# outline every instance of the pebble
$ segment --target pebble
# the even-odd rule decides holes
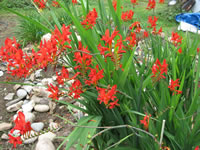
[[[39,104],[42,104],[49,105],[50,101],[51,102],[48,98],[44,98],[40,100]]]
[[[1,139],[4,140],[8,140],[9,138],[9,136],[8,135],[4,133],[3,135],[2,133]]]
[[[4,123],[0,123],[0,131],[3,131],[8,130],[12,128],[12,124],[10,123],[2,122]]]
[[[33,109],[35,105],[35,102],[33,101],[31,101],[27,103],[22,105],[22,108],[23,112],[31,112]]]
[[[50,113],[50,114],[54,114],[53,113],[56,108],[56,103],[51,101],[49,101]]]
[[[15,91],[21,87],[21,85],[17,84],[12,88],[15,90]]]
[[[48,132],[39,136],[38,140],[49,139],[51,141],[53,141],[55,139],[56,135],[56,134],[52,132]]]
[[[19,98],[8,102],[6,105],[6,106],[10,106],[20,101],[22,99]]]
[[[52,142],[48,139],[42,139],[44,140],[39,140],[37,144],[36,143],[36,147],[35,150],[55,150],[55,147]]]
[[[23,104],[23,101],[20,101],[17,103],[7,107],[6,110],[9,112],[13,112],[19,110]]]
[[[44,98],[38,97],[35,95],[34,94],[31,98],[31,101],[34,101],[36,103],[40,103],[40,101]]]
[[[41,40],[43,44],[45,40],[46,42],[50,40],[51,39],[51,35],[52,34],[48,33],[44,35],[43,35],[41,39]]]
[[[50,110],[48,109],[50,109],[48,105],[40,104],[38,104],[34,106],[34,110],[38,112],[46,112]]]
[[[5,96],[4,99],[5,100],[9,100],[7,101],[12,100],[13,100],[15,93],[7,93],[9,94]]]
[[[27,91],[23,89],[18,89],[17,92],[17,96],[22,99],[26,97],[27,93]]]
[[[2,71],[0,71],[0,77],[4,75],[4,72]]]
[[[30,94],[33,88],[33,86],[28,85],[24,85],[22,88],[27,92]],[[32,84],[32,83],[31,82],[31,84]]]
[[[32,123],[31,126],[34,131],[38,132],[44,128],[44,123],[42,122],[38,122],[36,123]]]
[[[36,74],[32,73],[29,78],[32,82],[35,80],[35,75]]]
[[[51,93],[47,91],[48,90],[44,87],[39,87],[37,86],[33,88],[33,93],[35,96],[42,97],[48,97]]]
[[[37,78],[42,77],[41,71],[43,70],[41,69],[37,70],[36,69],[35,76]]]
[[[54,82],[52,78],[45,78],[43,79],[42,79],[41,83],[43,84],[41,85],[48,86],[49,84],[53,84],[54,86]]]

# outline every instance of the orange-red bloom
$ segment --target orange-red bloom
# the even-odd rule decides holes
[[[131,0],[131,3],[135,5],[139,3],[136,2],[139,0]]]
[[[69,77],[69,73],[67,69],[64,68],[66,67],[62,67],[61,74],[59,75],[58,76],[58,72],[56,72],[58,85],[59,84],[64,85],[65,78],[66,79],[70,78]]]
[[[20,136],[16,137],[15,137],[10,134],[8,134],[9,138],[9,143],[13,144],[13,146],[15,149],[17,144],[22,144],[22,141]]]
[[[79,95],[83,93],[82,86],[81,82],[77,79],[72,83],[72,86],[70,88],[69,96],[73,96],[74,99],[77,99],[81,96]]]
[[[58,87],[53,85],[54,84],[50,84],[49,86],[48,84],[48,89],[47,90],[52,93],[49,95],[50,98],[58,100],[61,95],[61,93],[59,91]]]
[[[146,115],[143,120],[140,120],[140,123],[144,125],[144,129],[147,131],[148,131],[149,125],[149,119],[151,116],[151,114],[149,115],[146,114]]]
[[[114,85],[114,86],[110,88],[110,86],[107,87],[109,88],[104,89],[106,88],[102,88],[96,87],[96,90],[97,88],[99,94],[97,100],[101,101],[100,102],[101,105],[102,101],[105,105],[111,109],[112,109],[116,106],[119,106],[118,102],[117,104],[118,100],[119,99],[115,99],[118,98],[114,95],[117,93],[117,85]]]
[[[59,3],[56,1],[52,1],[52,6],[55,7],[60,7]]]
[[[179,46],[182,42],[182,38],[179,34],[178,36],[178,33],[174,32],[176,33],[172,32],[171,40],[175,46]]]
[[[46,6],[46,2],[48,1],[42,0],[34,0],[34,2],[40,9],[44,9]]]
[[[165,1],[166,0],[159,0],[159,3],[163,4]]]
[[[155,8],[156,5],[156,1],[154,0],[149,0],[149,2],[146,9],[150,10]]]
[[[180,55],[182,52],[182,48],[179,48],[178,51]]]
[[[89,11],[88,15],[87,13],[86,19],[81,22],[81,23],[84,27],[86,29],[92,29],[95,24],[96,24],[96,20],[98,16],[98,15],[95,8],[93,8],[93,11]]]
[[[128,10],[130,11],[122,12],[121,19],[126,22],[127,21],[132,20],[134,13],[132,10]]]
[[[174,80],[176,81],[171,80],[170,85],[168,87],[172,92],[173,90],[173,95],[176,94],[182,94],[182,91],[177,90],[174,88],[179,87],[180,87],[179,83],[179,79]]]
[[[130,30],[134,29],[135,32],[138,33],[142,30],[141,29],[140,22],[137,21],[133,23],[129,28]]]
[[[155,78],[155,81],[159,81],[161,79],[166,77],[163,75],[164,73],[167,74],[167,68],[168,64],[166,64],[166,60],[164,58],[163,63],[162,65],[159,60],[158,58],[152,68],[152,73],[154,74],[150,77]]]
[[[77,4],[78,3],[77,0],[72,0],[72,1],[73,4]]]

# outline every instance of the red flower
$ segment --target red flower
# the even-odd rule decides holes
[[[197,48],[197,53],[199,53],[200,49],[200,48]]]
[[[112,3],[113,6],[115,11],[117,10],[117,0],[113,0]]]
[[[110,37],[109,30],[108,28],[105,32],[105,34],[106,35],[102,36],[101,40],[105,41],[106,45],[108,44],[110,47],[112,44],[112,42],[117,35],[119,35],[119,31],[116,30],[116,27],[115,29],[111,35]]]
[[[83,93],[82,86],[81,82],[77,79],[72,83],[72,86],[70,88],[69,96],[73,96],[74,99],[77,99],[81,96],[79,95]]]
[[[199,150],[199,146],[196,146],[194,150]]]
[[[78,3],[77,0],[72,0],[72,1],[73,4],[77,4]]]
[[[140,120],[140,123],[144,125],[144,129],[147,131],[148,131],[149,125],[149,119],[151,116],[151,114],[149,115],[146,114],[146,115],[143,120]]]
[[[172,32],[171,40],[175,46],[179,46],[182,42],[182,38],[179,34],[178,36],[178,33],[176,33]]]
[[[29,121],[27,122],[25,121],[25,117],[23,113],[24,112],[18,112],[17,118],[16,118],[14,122],[15,122],[15,126],[14,127],[10,132],[11,133],[13,133],[14,130],[20,130],[20,134],[23,135],[27,132],[31,131],[32,130],[31,125]]]
[[[136,38],[136,33],[132,32],[131,31],[130,36],[129,35],[126,39],[127,42],[128,40],[128,44],[130,47],[134,47],[135,46],[137,41]]]
[[[59,3],[56,1],[52,1],[52,6],[55,7],[60,7]]]
[[[154,0],[149,0],[149,2],[146,9],[150,10],[155,8],[156,5],[156,1]]]
[[[46,2],[48,1],[42,0],[34,0],[34,2],[40,9],[44,9],[46,6]]]
[[[134,13],[132,10],[128,10],[130,11],[122,12],[121,19],[126,22],[127,21],[132,20]]]
[[[97,64],[95,69],[90,68],[90,74],[87,76],[89,76],[89,80],[86,80],[85,83],[89,85],[94,84],[96,86],[98,82],[98,80],[102,79],[104,77],[103,73],[104,69],[100,70],[99,71],[99,67]],[[98,69],[99,72],[97,72]]]
[[[168,64],[166,64],[166,62],[165,58],[162,65],[159,60],[158,58],[152,68],[152,73],[154,74],[150,77],[152,77],[156,79],[155,81],[158,81],[163,78],[165,79],[165,76],[163,75],[164,73],[167,74],[167,68]]]
[[[86,29],[92,29],[95,24],[96,24],[96,20],[98,16],[98,15],[95,8],[93,8],[93,11],[89,11],[88,15],[87,13],[86,19],[81,22],[81,23],[84,27]]]
[[[114,95],[117,93],[117,85],[114,85],[114,86],[110,88],[110,86],[107,87],[109,88],[104,89],[106,88],[102,88],[96,87],[96,90],[97,88],[99,94],[97,100],[101,101],[100,102],[101,105],[102,101],[105,105],[111,109],[115,107],[115,106],[119,106],[118,102],[117,104],[118,100],[119,99],[115,99],[118,98]]]
[[[178,51],[180,55],[182,52],[182,48],[179,48]]]
[[[69,73],[67,69],[64,68],[66,67],[62,67],[61,74],[62,75],[58,75],[58,72],[56,72],[58,85],[59,84],[64,85],[65,78],[66,79],[70,78],[69,77]]]
[[[49,96],[50,98],[58,100],[61,95],[59,92],[59,91],[58,87],[53,85],[54,84],[52,84],[48,85],[48,87],[47,91],[51,92],[51,94]]]
[[[20,136],[16,137],[14,137],[10,134],[8,134],[9,138],[9,143],[13,144],[13,146],[15,149],[17,144],[22,144],[21,137]]]
[[[152,24],[150,25],[152,26],[146,26],[150,28],[156,27],[157,24],[156,23],[158,19],[158,18],[155,17],[157,16],[151,17],[153,16],[149,16],[148,19],[148,23]]]
[[[159,3],[163,4],[165,1],[166,0],[159,0]]]
[[[141,29],[140,22],[137,21],[133,23],[129,28],[131,31],[134,27],[135,32],[138,33],[142,30]]]
[[[145,30],[143,34],[143,35],[146,39],[149,35],[147,31]]]
[[[179,87],[180,87],[179,83],[179,79],[174,80],[176,81],[171,80],[170,86],[167,87],[170,88],[171,91],[173,91],[173,95],[176,94],[182,94],[182,91],[177,90],[174,88]]]
[[[81,70],[82,73],[87,73],[85,72],[89,69],[89,65],[91,65],[92,59],[92,54],[91,56],[89,49],[88,51],[87,47],[85,48],[83,47],[81,42],[79,42],[79,45],[78,50],[82,52],[75,52],[74,55],[74,61],[75,61],[77,65],[78,66],[74,67],[74,69],[78,69]]]
[[[138,4],[137,1],[139,0],[131,0],[131,3],[134,4]]]

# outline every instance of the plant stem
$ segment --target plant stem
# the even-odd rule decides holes
[[[160,139],[160,148],[162,146],[163,134],[164,134],[165,122],[167,120],[163,120],[161,132]]]

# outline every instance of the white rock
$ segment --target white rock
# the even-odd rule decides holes
[[[20,101],[17,103],[7,107],[6,110],[9,112],[13,112],[19,110],[23,104],[23,101]]]
[[[35,102],[33,101],[31,101],[27,103],[22,105],[22,108],[23,112],[31,112],[33,109],[35,105]]]
[[[24,85],[22,88],[28,92],[30,94],[33,88],[33,86],[28,85]]]
[[[6,140],[8,140],[9,139],[8,135],[4,133],[3,135],[2,133],[1,139]]]
[[[2,71],[0,71],[0,77],[4,75],[4,72]]]
[[[0,131],[3,131],[8,130],[12,128],[12,124],[10,123],[2,122],[4,123],[0,123]]]
[[[24,100],[23,105],[29,103],[27,102],[31,102],[28,100]]]
[[[19,98],[8,102],[7,104],[6,102],[6,106],[10,106],[14,104],[15,104],[21,100],[21,98]]]
[[[46,112],[50,110],[48,109],[50,109],[48,105],[38,104],[34,106],[34,110],[38,112]]]
[[[49,101],[50,113],[50,114],[54,114],[53,113],[56,108],[56,103],[51,101]]]
[[[22,85],[17,84],[12,88],[15,90],[19,89],[21,86]]]
[[[14,97],[15,93],[10,93],[4,97],[4,100],[12,100]]]
[[[36,123],[32,123],[31,126],[34,131],[38,132],[44,128],[44,123],[42,122],[38,122]]]
[[[35,73],[35,77],[37,78],[42,77],[41,71],[43,70],[41,69],[37,70]]]
[[[45,78],[43,79],[42,79],[41,83],[43,84],[41,85],[48,86],[49,84],[53,84],[54,85],[55,84],[52,78]]]
[[[34,137],[26,139],[24,136],[21,136],[21,138],[24,144],[30,144],[36,141],[38,137],[34,135],[37,134],[35,131],[31,130],[31,132],[27,134],[30,134],[30,136],[34,136]]]
[[[35,80],[35,75],[36,74],[32,73],[29,78],[32,82]]]
[[[36,103],[40,103],[40,101],[44,98],[38,97],[35,95],[34,94],[31,98],[31,101],[34,101]]]
[[[42,97],[47,97],[51,94],[48,90],[47,92],[47,88],[43,87],[39,87],[37,86],[33,88],[33,93],[35,96]]]
[[[55,150],[55,147],[52,142],[48,139],[43,139],[45,140],[39,140],[36,146],[35,150]]]
[[[46,40],[46,42],[50,40],[51,39],[51,35],[52,34],[48,33],[44,35],[43,35],[41,39],[41,40],[43,44]]]
[[[25,98],[27,94],[27,91],[23,89],[18,89],[17,92],[17,96],[20,98]]]
[[[38,139],[40,142],[40,140],[49,139],[51,141],[53,141],[55,139],[56,135],[55,133],[51,132],[47,132],[47,133],[40,135]]]

